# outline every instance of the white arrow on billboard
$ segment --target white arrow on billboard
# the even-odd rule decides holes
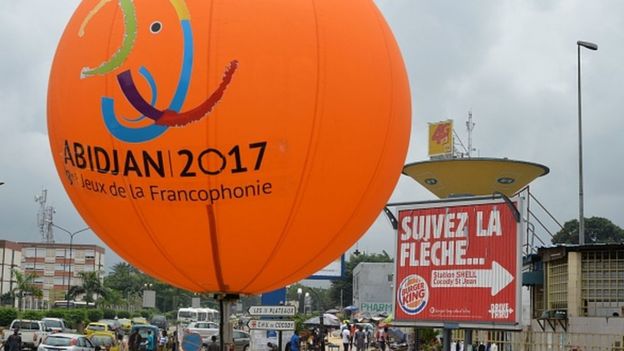
[[[491,295],[495,296],[514,280],[514,276],[497,262],[493,260],[491,269],[472,269],[450,270],[436,270],[432,271],[431,284],[432,288],[491,288]]]

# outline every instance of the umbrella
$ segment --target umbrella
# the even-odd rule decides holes
[[[335,309],[330,309],[328,310],[324,313],[335,314],[337,313],[340,312],[339,310]]]
[[[353,312],[358,310],[358,307],[353,305],[349,305],[351,306],[348,306],[342,309],[349,312]]]
[[[324,326],[331,327],[339,327],[340,325],[340,320],[335,316],[331,314],[327,313],[326,313],[322,316],[324,316],[323,321]],[[304,325],[320,325],[320,320],[318,316],[317,316],[304,321]]]

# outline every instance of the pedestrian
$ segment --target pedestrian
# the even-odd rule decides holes
[[[293,351],[300,351],[300,339],[299,332],[297,329],[294,334],[292,336],[290,342],[290,350]]]
[[[178,334],[177,330],[174,330],[171,342],[171,350],[174,351],[178,351],[178,345],[179,341],[178,338]]]
[[[155,338],[154,334],[152,330],[148,330],[147,340],[146,347],[146,351],[155,351],[156,347]]]
[[[19,334],[19,329],[15,328],[13,334],[8,337],[4,344],[4,350],[7,351],[21,351],[22,345],[22,340],[20,335]]]
[[[365,350],[366,342],[366,335],[363,330],[363,326],[359,326],[353,337],[356,348],[357,351],[363,351]]]
[[[350,329],[350,348],[353,349],[354,338],[356,330],[356,324],[354,323],[355,324],[351,324]]]
[[[366,349],[368,349],[369,348],[371,343],[372,333],[370,328],[366,328],[365,332],[366,336]]]
[[[351,340],[350,327],[347,323],[346,329],[345,327],[342,331],[342,342],[344,347],[344,351],[348,351],[349,349],[349,345]]]
[[[378,346],[381,351],[385,351],[386,340],[386,336],[384,328],[379,327],[376,332],[375,339],[376,337],[377,344]]]
[[[158,349],[160,351],[166,351],[167,345],[169,341],[168,338],[167,331],[163,329],[161,337],[159,338]]]
[[[128,342],[128,347],[130,351],[138,351],[141,338],[139,334],[138,329],[136,329],[129,335]]]
[[[208,346],[207,351],[220,351],[220,346],[217,342],[217,337],[216,335],[212,335],[211,337],[211,341]]]

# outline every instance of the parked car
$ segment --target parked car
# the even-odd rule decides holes
[[[57,351],[100,351],[100,347],[93,345],[89,339],[84,335],[65,333],[55,333],[47,336],[43,342],[39,346],[37,350],[40,351],[48,351],[52,350]]]
[[[18,320],[13,320],[9,328],[3,331],[3,340],[7,340],[8,336],[12,334],[15,329],[19,329],[22,341],[22,348],[27,348],[34,349],[38,347],[49,331],[45,324],[41,321],[35,320],[24,320],[16,319]]]
[[[147,320],[143,317],[133,317],[131,320],[132,324],[149,324]]]
[[[204,344],[209,343],[211,336],[219,334],[219,324],[212,322],[190,322],[187,327],[183,329],[184,334],[196,333],[200,335],[202,339]]]
[[[100,346],[101,350],[110,351],[119,351],[119,343],[116,334],[109,332],[93,332],[88,338],[94,346]]]
[[[150,324],[158,327],[162,330],[167,330],[168,328],[168,322],[165,316],[163,315],[154,315],[150,321]]]
[[[124,332],[122,331],[121,324],[118,320],[114,319],[102,319],[97,322],[107,324],[110,330],[111,331],[115,333],[118,339],[122,339],[123,337]]]
[[[88,324],[84,331],[87,336],[95,332],[110,332],[111,330],[108,325],[109,324],[97,322],[93,322]]]
[[[132,321],[129,319],[122,318],[117,320],[119,321],[122,330],[127,334],[129,333],[132,327]]]
[[[67,332],[69,328],[68,329],[67,324],[64,319],[58,318],[52,318],[46,317],[41,320],[45,325],[48,329],[49,332],[53,332],[55,333],[62,332]]]

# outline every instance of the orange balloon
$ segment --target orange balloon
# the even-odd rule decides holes
[[[48,111],[49,136],[55,164],[65,188],[80,214],[102,240],[123,258],[154,277],[192,291],[256,293],[275,289],[313,274],[344,252],[364,233],[379,214],[399,178],[407,150],[410,128],[410,93],[402,59],[390,30],[372,0],[261,1],[253,0],[90,0],[81,2],[59,43],[49,82]]]

